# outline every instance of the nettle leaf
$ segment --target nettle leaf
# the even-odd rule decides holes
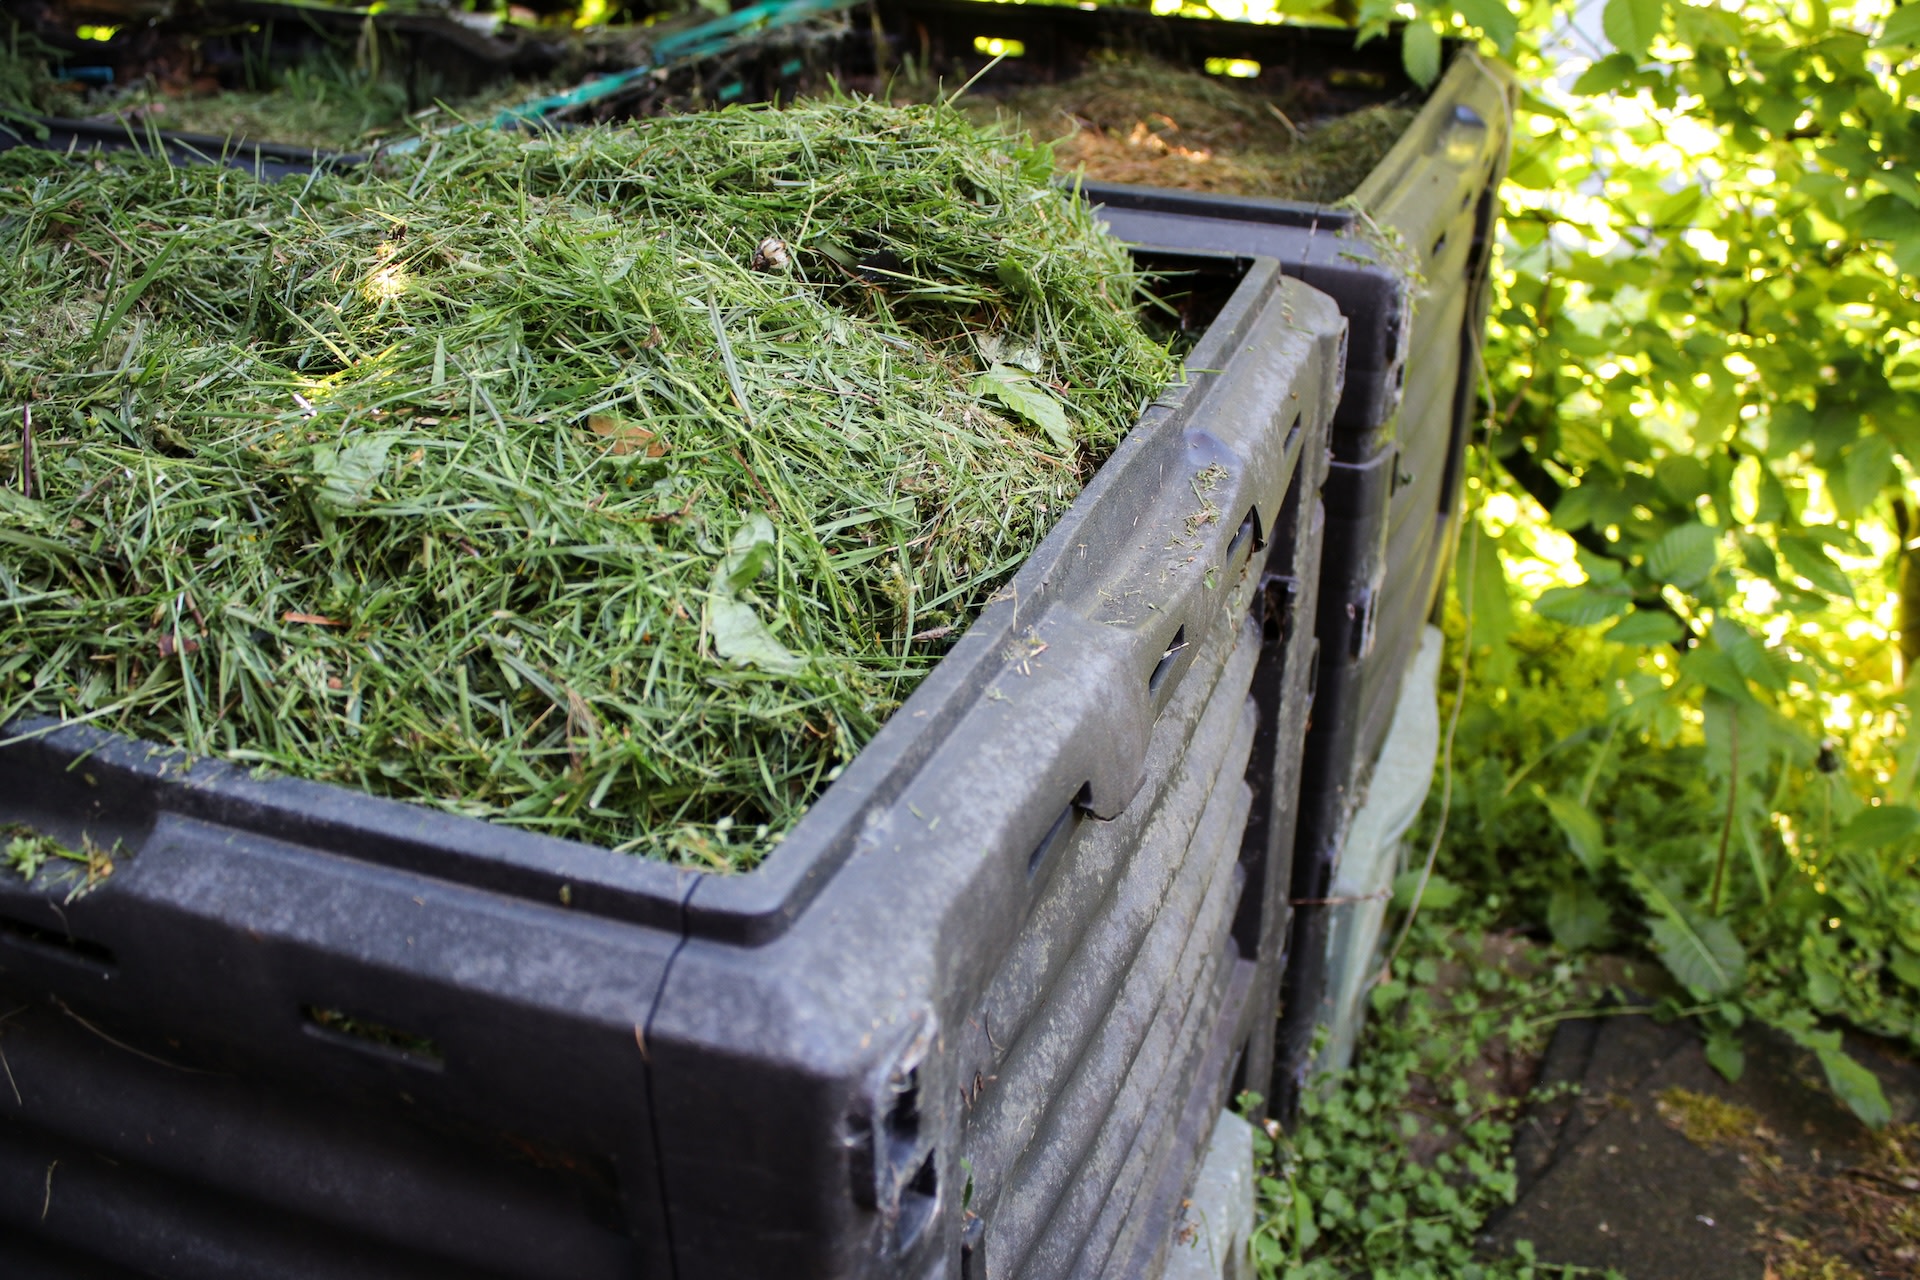
[[[1588,874],[1596,874],[1606,861],[1606,842],[1601,824],[1589,808],[1573,797],[1548,793],[1536,788],[1537,793],[1566,838],[1569,846]]]
[[[1817,591],[1851,600],[1855,598],[1852,585],[1844,570],[1832,560],[1826,547],[1815,539],[1802,535],[1784,535],[1778,539],[1780,552],[1792,571],[1809,582]]]
[[[1597,589],[1589,585],[1557,587],[1543,592],[1533,605],[1534,612],[1551,620],[1575,626],[1588,626],[1626,615],[1633,607],[1631,593],[1621,588]]]
[[[1746,952],[1729,924],[1724,919],[1685,914],[1676,910],[1647,920],[1656,953],[1672,975],[1700,999],[1709,999],[1736,993],[1745,979]]]
[[[1872,850],[1888,848],[1914,839],[1920,832],[1920,810],[1905,804],[1883,804],[1864,807],[1835,834],[1835,846],[1842,850]]]
[[[1575,951],[1597,948],[1606,945],[1612,935],[1611,912],[1604,898],[1589,886],[1582,884],[1560,886],[1549,899],[1547,922],[1556,942],[1565,949]]]
[[[1605,638],[1616,643],[1648,647],[1672,644],[1681,638],[1684,630],[1678,620],[1670,614],[1651,610],[1638,609],[1622,618],[1604,633]]]
[[[1653,39],[1658,33],[1665,13],[1663,0],[1607,0],[1602,16],[1603,32],[1617,48],[1639,60],[1645,59]]]
[[[1071,450],[1074,442],[1072,429],[1064,408],[1052,394],[1020,369],[1004,364],[994,364],[973,381],[975,394],[992,398],[1032,425],[1041,429],[1055,446],[1063,451]]]
[[[1728,778],[1736,764],[1742,777],[1764,776],[1772,765],[1774,754],[1783,744],[1767,709],[1752,696],[1730,697],[1711,687],[1701,700],[1702,726],[1705,749],[1702,760],[1711,779],[1720,780]]]
[[[1649,575],[1659,582],[1685,590],[1697,585],[1709,576],[1717,563],[1719,531],[1695,520],[1675,527],[1662,536],[1646,553],[1645,565]]]

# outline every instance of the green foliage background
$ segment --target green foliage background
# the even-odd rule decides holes
[[[1920,829],[1908,670],[1920,649],[1907,598],[1920,583],[1904,543],[1920,530],[1909,490],[1920,448],[1920,115],[1920,6],[1608,2],[1601,23],[1607,39],[1570,83],[1517,37],[1509,47],[1531,86],[1520,109],[1491,342],[1481,519],[1467,545],[1482,586],[1465,640],[1484,677],[1463,718],[1454,873],[1510,883],[1519,906],[1571,948],[1623,940],[1648,944],[1704,1012],[1718,1064],[1739,1070],[1732,1028],[1756,1014],[1818,1051],[1834,1088],[1867,1119],[1884,1119],[1885,1103],[1820,1020],[1834,1018],[1920,1044]],[[1520,30],[1547,30],[1552,15],[1535,11]]]
[[[1920,1050],[1920,743],[1911,732],[1920,692],[1920,325],[1920,2],[1697,3],[1686,0],[1606,0],[1576,24],[1551,0],[1365,0],[1354,15],[1367,33],[1400,40],[1408,71],[1431,80],[1441,34],[1477,37],[1521,71],[1476,462],[1449,636],[1460,659],[1450,788],[1437,788],[1425,819],[1442,889],[1426,911],[1471,936],[1506,927],[1549,935],[1563,951],[1646,950],[1673,980],[1665,1008],[1697,1018],[1715,1066],[1739,1075],[1743,1025],[1759,1019],[1816,1054],[1831,1089],[1870,1124],[1889,1119],[1879,1084],[1841,1045],[1849,1025]],[[1266,1275],[1535,1275],[1531,1259],[1473,1260],[1476,1223],[1512,1183],[1492,1112],[1457,1116],[1452,1140],[1492,1163],[1440,1179],[1470,1202],[1462,1213],[1427,1205],[1425,1236],[1409,1232],[1432,1172],[1383,1171],[1364,1154],[1403,1150],[1390,1126],[1444,1070],[1431,1046],[1485,1043],[1487,1029],[1449,1028],[1406,999],[1434,954],[1420,926],[1377,996],[1369,1045],[1344,1087],[1310,1104],[1275,1156],[1258,1256]]]

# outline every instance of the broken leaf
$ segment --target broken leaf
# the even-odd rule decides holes
[[[669,451],[666,441],[655,432],[610,415],[595,414],[588,417],[588,425],[593,434],[610,443],[609,455],[617,457],[640,455],[650,458],[662,457]]]
[[[339,445],[318,445],[314,447],[312,462],[314,478],[318,481],[312,497],[317,512],[324,518],[351,511],[365,504],[386,468],[388,455],[401,433],[386,432],[372,435],[355,433],[343,438]]]
[[[803,669],[806,661],[780,644],[767,628],[751,604],[717,593],[708,598],[708,627],[719,655],[738,666],[753,666],[767,672],[790,674]]]
[[[749,514],[730,539],[728,548],[716,571],[713,590],[717,593],[731,595],[748,587],[762,574],[771,562],[775,546],[775,532],[767,516],[758,512]]]

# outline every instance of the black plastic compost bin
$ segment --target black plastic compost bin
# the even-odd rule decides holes
[[[1302,1084],[1327,974],[1327,896],[1350,819],[1363,795],[1423,624],[1436,613],[1457,534],[1460,481],[1476,390],[1496,201],[1510,146],[1513,83],[1507,71],[1459,45],[1448,45],[1448,66],[1402,137],[1348,200],[1334,206],[1093,182],[1081,185],[1117,236],[1134,244],[1273,258],[1282,270],[1334,298],[1351,327],[1345,386],[1333,426],[1316,630],[1320,641],[1316,699],[1301,771],[1297,848],[1291,864],[1293,915],[1285,965],[1285,1005],[1274,1078],[1249,1077],[1288,1113]],[[1398,36],[1355,48],[1352,31],[1159,17],[1135,11],[941,0],[874,0],[843,22],[776,32],[597,103],[598,115],[644,114],[680,103],[769,100],[821,87],[829,76],[875,89],[910,61],[950,84],[981,96],[1078,75],[1103,50],[1139,51],[1198,70],[1213,60],[1234,60],[1252,86],[1276,92],[1308,80],[1325,114],[1418,94],[1401,67]]]
[[[13,723],[0,750],[0,819],[111,852],[111,875],[0,880],[0,1275],[183,1277],[1042,1277],[1154,1274],[1175,1233],[1179,1198],[1227,1094],[1268,1051],[1293,788],[1308,703],[1327,429],[1340,392],[1347,324],[1331,301],[1266,260],[1153,256],[1198,294],[1224,277],[1230,295],[1190,355],[1191,378],[1155,403],[1014,579],[761,869],[733,878],[702,874],[304,781],[264,778],[81,726]]]
[[[1403,676],[1427,621],[1437,616],[1458,533],[1462,473],[1478,387],[1497,196],[1510,145],[1512,83],[1504,72],[1460,51],[1407,132],[1343,208],[1098,184],[1084,188],[1115,234],[1133,243],[1272,256],[1286,272],[1333,296],[1352,326],[1345,387],[1331,436],[1332,458],[1324,494],[1327,517],[1316,626],[1320,643],[1313,715],[1302,760],[1297,843],[1292,868],[1293,917],[1284,969],[1281,1025],[1271,1097],[1276,1110],[1289,1115],[1303,1087],[1328,970],[1329,893],[1340,852],[1391,721]]]

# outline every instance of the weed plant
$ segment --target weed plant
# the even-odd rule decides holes
[[[1477,1239],[1490,1217],[1515,1199],[1516,1181],[1511,1154],[1516,1116],[1531,1096],[1534,1065],[1555,1025],[1585,996],[1576,965],[1552,949],[1489,929],[1505,905],[1497,896],[1481,899],[1450,923],[1429,915],[1416,921],[1389,977],[1372,989],[1369,1024],[1352,1068],[1321,1079],[1305,1095],[1291,1132],[1272,1126],[1256,1140],[1261,1168],[1253,1252],[1258,1273],[1268,1280],[1333,1280],[1362,1274],[1380,1280],[1533,1280],[1595,1273],[1536,1265],[1528,1248],[1509,1258],[1482,1258]]]
[[[1920,1049],[1920,885],[1912,874],[1916,845],[1893,825],[1899,806],[1866,806],[1855,793],[1859,768],[1836,749],[1802,753],[1785,719],[1688,717],[1666,693],[1669,666],[1649,652],[1609,643],[1593,631],[1518,612],[1504,596],[1504,572],[1495,541],[1476,533],[1465,545],[1481,558],[1479,578],[1490,585],[1470,636],[1475,656],[1456,735],[1454,782],[1439,870],[1456,888],[1504,894],[1507,925],[1545,927],[1569,951],[1620,948],[1651,950],[1688,994],[1675,1008],[1701,1017],[1711,1061],[1732,1077],[1743,1069],[1736,1029],[1749,1017],[1760,1018],[1816,1054],[1835,1093],[1869,1123],[1885,1123],[1888,1106],[1871,1074],[1848,1058],[1828,1020],[1844,1021]],[[1516,527],[1505,540],[1517,557],[1538,532]],[[1426,815],[1428,833],[1440,815],[1437,792]]]
[[[377,174],[265,184],[235,170],[127,157],[81,163],[23,149],[0,154],[0,256],[11,291],[0,342],[0,656],[0,720],[42,714],[563,836],[721,869],[752,866],[779,840],[1022,561],[1176,367],[1138,326],[1131,259],[1068,197],[1049,189],[1050,154],[1019,138],[981,133],[952,111],[833,101],[520,138],[478,133],[445,138]]]

